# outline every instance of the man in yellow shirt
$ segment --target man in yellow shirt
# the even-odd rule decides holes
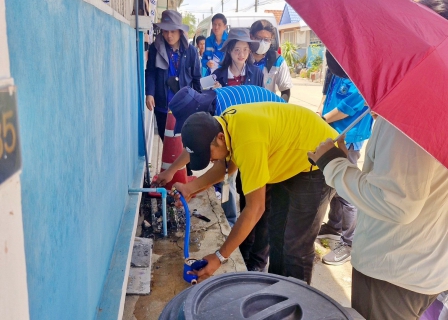
[[[204,258],[208,261],[208,265],[197,273],[200,281],[211,276],[247,236],[264,212],[268,215],[269,227],[270,257],[269,272],[286,276],[292,276],[310,283],[314,257],[314,241],[318,233],[332,190],[325,183],[324,177],[317,167],[311,167],[306,152],[316,149],[320,142],[337,136],[337,132],[315,113],[297,105],[270,102],[240,105],[227,109],[221,116],[215,117],[203,112],[194,114],[186,120],[182,129],[182,141],[190,156],[190,165],[192,170],[202,170],[212,161],[214,166],[202,176],[186,185],[178,183],[174,185],[187,199],[193,194],[215,183],[225,180],[226,176],[238,168],[241,172],[243,191],[246,197],[246,205],[227,239],[220,249]]]

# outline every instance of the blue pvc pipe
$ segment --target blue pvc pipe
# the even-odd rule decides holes
[[[166,238],[167,234],[167,223],[166,208],[167,190],[164,188],[128,188],[128,193],[152,192],[159,193],[162,195],[162,206],[163,230],[163,234]]]
[[[186,201],[182,195],[182,194],[179,193],[180,197],[180,199],[184,207],[185,211],[186,223],[185,228],[184,247],[184,258],[187,259],[189,258],[189,250],[190,230],[190,213],[187,202]]]

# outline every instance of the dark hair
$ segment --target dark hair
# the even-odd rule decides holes
[[[252,25],[251,24],[250,33],[253,38],[255,38],[257,33],[260,31],[265,30],[271,33],[272,37],[272,40],[270,50],[275,50],[276,43],[276,39],[275,34],[276,36],[276,30],[274,26],[268,21],[264,19],[263,19],[255,21]]]
[[[271,33],[273,37],[274,35],[275,37],[275,29],[273,25],[268,21],[264,19],[263,19],[255,21],[253,24],[252,24],[250,29],[250,33],[252,36],[256,36],[256,32],[257,33],[260,31],[265,30]]]
[[[420,0],[417,2],[425,6],[434,11],[443,17],[448,20],[448,0]]]
[[[239,40],[235,39],[230,41],[229,42],[226,46],[226,49],[224,57],[220,64],[222,68],[228,68],[232,63],[231,51],[233,50],[236,44]],[[251,64],[253,63],[251,54],[250,53],[246,61],[247,64]]]
[[[197,46],[198,44],[199,46],[199,42],[203,40],[205,40],[207,39],[203,36],[201,35],[197,37],[195,41]]]
[[[225,16],[221,13],[217,13],[219,14],[215,14],[212,18],[212,23],[217,19],[223,20],[221,21],[225,24],[223,25],[227,25],[227,20]]]

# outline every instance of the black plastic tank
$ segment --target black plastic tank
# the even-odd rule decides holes
[[[195,286],[183,291],[167,304],[159,319],[164,320],[227,320],[231,319],[270,320],[293,320],[304,319],[308,320],[327,319],[353,319],[341,305],[320,291],[295,278],[279,276],[278,275],[256,272],[242,272],[238,273],[228,273],[213,277]]]

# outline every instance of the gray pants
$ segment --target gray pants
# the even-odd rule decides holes
[[[424,312],[436,299],[439,294],[427,295],[418,293],[399,287],[388,282],[372,278],[365,275],[353,268],[352,271],[352,298],[351,305],[358,313],[367,319],[372,320],[394,320],[398,319],[413,320],[418,320]]]
[[[327,224],[336,231],[342,233],[342,241],[351,247],[357,220],[357,208],[341,197],[336,193],[334,197],[331,199],[330,204],[329,218]],[[353,144],[348,151],[348,160],[355,165],[360,157],[360,151],[353,150]]]

